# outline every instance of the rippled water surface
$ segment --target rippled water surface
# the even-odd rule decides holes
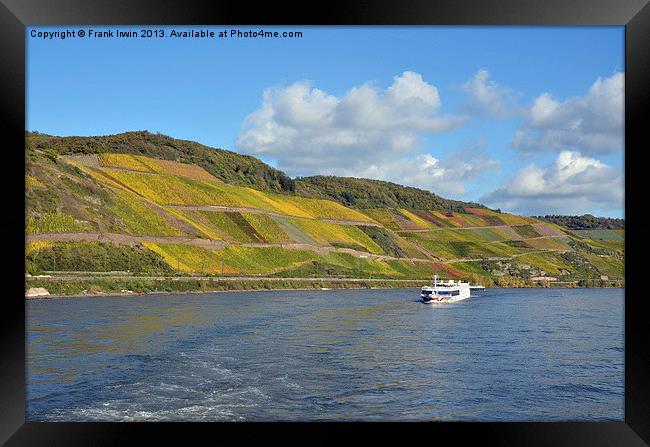
[[[413,288],[388,290],[286,291],[34,300],[27,302],[27,420],[437,420],[623,420],[623,289],[491,289],[467,301],[443,305],[424,305],[416,301],[419,292]]]

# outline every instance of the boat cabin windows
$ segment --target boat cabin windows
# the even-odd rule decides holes
[[[438,291],[439,296],[440,295],[449,296],[456,296],[460,295],[460,290],[455,290],[447,291],[441,290],[443,291]]]

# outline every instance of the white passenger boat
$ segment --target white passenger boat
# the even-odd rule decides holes
[[[454,302],[461,301],[471,297],[471,290],[483,290],[484,286],[473,286],[466,282],[450,280],[443,280],[439,281],[437,275],[435,275],[433,285],[421,287],[421,302],[428,304]]]

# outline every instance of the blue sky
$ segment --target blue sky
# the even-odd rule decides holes
[[[618,217],[623,215],[623,136],[624,30],[620,27],[265,27],[266,31],[302,31],[302,38],[168,38],[171,29],[186,31],[190,27],[165,27],[165,38],[37,38],[27,29],[27,129],[57,135],[103,135],[143,129],[257,156],[292,175],[332,174],[378,178],[428,189],[448,198],[480,201],[496,208],[524,214],[557,213],[588,213]],[[38,27],[37,31],[55,31],[62,28]],[[216,32],[233,27],[209,27]]]

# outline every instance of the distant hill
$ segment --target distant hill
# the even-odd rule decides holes
[[[114,153],[142,155],[155,158],[195,164],[227,183],[243,186],[249,186],[264,191],[291,192],[295,189],[293,180],[281,171],[271,167],[254,157],[239,154],[231,151],[209,147],[192,141],[182,140],[159,134],[153,134],[147,131],[134,131],[114,135],[85,137],[79,136],[60,137],[33,132],[27,133],[26,138],[27,150],[36,149],[53,152],[61,155]]]
[[[485,208],[480,204],[445,199],[431,192],[416,188],[401,185],[385,181],[348,177],[322,176],[312,176],[296,178],[296,193],[303,196],[333,200],[347,206],[361,209],[384,208],[402,208],[424,210],[431,210],[464,212],[466,207]]]
[[[625,220],[618,218],[596,217],[590,214],[585,214],[580,216],[562,215],[555,215],[535,216],[536,219],[555,224],[571,230],[598,230],[602,229],[607,230],[621,230],[625,229]]]

